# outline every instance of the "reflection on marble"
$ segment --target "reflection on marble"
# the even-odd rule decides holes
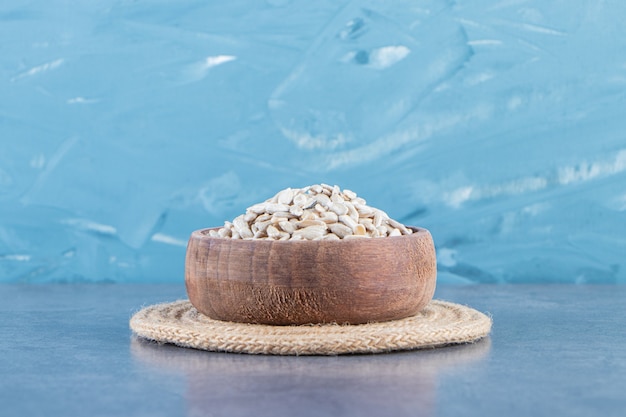
[[[349,410],[354,415],[380,415],[391,413],[395,415],[432,416],[437,414],[438,374],[443,371],[463,372],[466,365],[482,361],[489,353],[491,342],[488,337],[474,344],[459,345],[427,350],[371,355],[345,355],[333,357],[306,356],[300,357],[213,353],[154,343],[135,337],[131,340],[131,353],[138,366],[146,367],[167,377],[184,375],[187,385],[186,398],[189,416],[213,414],[234,416],[246,415],[252,410],[272,410],[272,416],[295,415],[307,416],[336,415]]]

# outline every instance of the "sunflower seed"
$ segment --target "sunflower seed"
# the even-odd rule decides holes
[[[247,210],[257,214],[260,214],[265,213],[267,203],[263,202],[265,203],[259,203],[249,207]]]
[[[266,232],[267,229],[270,224],[272,224],[272,223],[271,219],[263,222],[258,222],[253,224],[251,229],[252,229],[253,232],[261,231],[259,232]]]
[[[319,217],[316,212],[309,210],[308,210],[304,212],[302,216],[300,216],[300,219],[305,220],[315,220],[319,219]]]
[[[348,210],[348,215],[356,222],[358,222],[359,216],[359,214],[354,206],[351,202],[347,201],[344,203]]]
[[[391,226],[397,229],[399,229],[402,234],[408,234],[408,231],[404,225],[393,219],[389,218],[387,221]]]
[[[304,212],[303,208],[299,206],[291,206],[288,212],[297,217],[300,217]]]
[[[294,216],[294,215],[287,211],[280,211],[272,214],[272,219],[276,218],[280,218],[284,219],[293,218]]]
[[[255,220],[258,216],[258,214],[250,211],[247,211],[244,215],[244,220],[249,223],[250,223]]]
[[[344,188],[343,193],[348,199],[352,200],[356,198],[357,198],[357,194],[350,190]]]
[[[255,220],[255,222],[263,222],[271,219],[272,215],[266,213],[259,215]]]
[[[400,229],[395,228],[389,233],[389,237],[397,236],[401,236],[402,235],[402,231],[401,233]]]
[[[273,225],[269,225],[267,228],[267,233],[268,237],[275,239],[276,239],[280,238],[280,234],[281,232]]]
[[[335,223],[333,224],[329,224],[328,227],[332,233],[333,233],[341,238],[344,238],[349,235],[353,234],[353,230],[349,227],[343,224],[339,223]]]
[[[303,205],[303,209],[306,210],[314,208],[317,203],[317,201],[313,198],[309,198]]]
[[[324,207],[329,207],[327,206],[331,203],[331,199],[325,194],[317,194],[319,195],[315,196],[315,200],[321,205]]]
[[[360,216],[364,217],[363,216],[367,217],[372,216],[375,214],[375,209],[371,207],[362,204],[354,203],[353,204],[359,215]]]
[[[364,225],[361,224],[357,224],[353,230],[355,235],[364,235],[368,234],[365,232],[367,231]]]
[[[294,192],[295,191],[290,188],[288,188],[281,191],[276,195],[278,203],[287,205],[291,204],[293,200]]]
[[[320,219],[324,222],[328,224],[330,224],[338,222],[338,216],[336,213],[332,212],[327,212],[323,213]]]
[[[265,208],[265,212],[268,214],[273,214],[277,212],[288,212],[289,210],[289,206],[285,204],[277,203],[268,203]]]
[[[364,225],[367,230],[370,231],[376,230],[376,229],[371,218],[359,218],[358,223]]]
[[[304,228],[312,226],[323,226],[324,230],[327,226],[324,221],[317,219],[311,219],[309,220],[303,220],[295,223],[296,226],[301,229]]]
[[[328,209],[333,212],[340,216],[348,213],[348,208],[342,203],[337,203],[333,202],[329,204]]]
[[[335,203],[343,205],[345,201],[345,199],[339,194],[333,194],[330,199],[331,199],[332,202]]]
[[[358,223],[351,217],[347,215],[342,215],[338,217],[339,221],[340,222],[347,226],[354,232],[355,229]]]
[[[308,196],[305,194],[299,193],[301,194],[296,194],[293,198],[293,203],[294,205],[303,206],[308,199]]]
[[[282,230],[283,231],[288,233],[291,234],[296,230],[296,228],[294,224],[288,221],[281,221],[279,224],[279,226]]]
[[[374,226],[378,228],[379,227],[382,225],[384,218],[383,219],[383,214],[380,210],[376,210],[374,214],[373,222]]]
[[[326,233],[326,226],[319,226],[313,225],[315,226],[309,226],[302,229],[297,230],[293,233],[293,237],[298,235],[307,240],[312,240],[316,238],[321,237]]]
[[[234,228],[238,235],[242,238],[250,238],[254,235],[250,228],[248,224],[244,219],[244,215],[240,215],[233,220],[233,224]]]

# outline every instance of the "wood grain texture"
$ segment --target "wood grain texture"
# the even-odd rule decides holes
[[[193,232],[189,240],[186,257],[185,278],[189,299],[197,310],[213,319],[228,321],[279,325],[334,322],[356,324],[405,318],[418,312],[433,298],[436,282],[436,259],[433,239],[426,229],[412,228],[415,233],[405,236],[338,241],[287,241],[241,240],[208,237],[208,229]]]

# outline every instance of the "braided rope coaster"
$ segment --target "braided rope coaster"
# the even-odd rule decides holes
[[[421,312],[414,316],[394,321],[356,325],[321,324],[290,326],[277,326],[228,322],[210,319],[197,311],[188,300],[148,306],[135,314],[130,321],[130,327],[140,337],[162,343],[171,343],[179,346],[211,351],[259,354],[288,355],[332,355],[352,353],[372,353],[429,348],[455,344],[474,342],[489,334],[492,322],[489,317],[469,307],[433,299]]]

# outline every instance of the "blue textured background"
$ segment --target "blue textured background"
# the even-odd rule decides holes
[[[430,229],[437,244],[440,282],[626,282],[626,1],[567,1],[315,1],[219,2],[191,1],[6,1],[0,3],[0,282],[95,281],[182,281],[186,240],[193,229],[219,225],[281,189],[324,182],[351,189],[398,220]]]

